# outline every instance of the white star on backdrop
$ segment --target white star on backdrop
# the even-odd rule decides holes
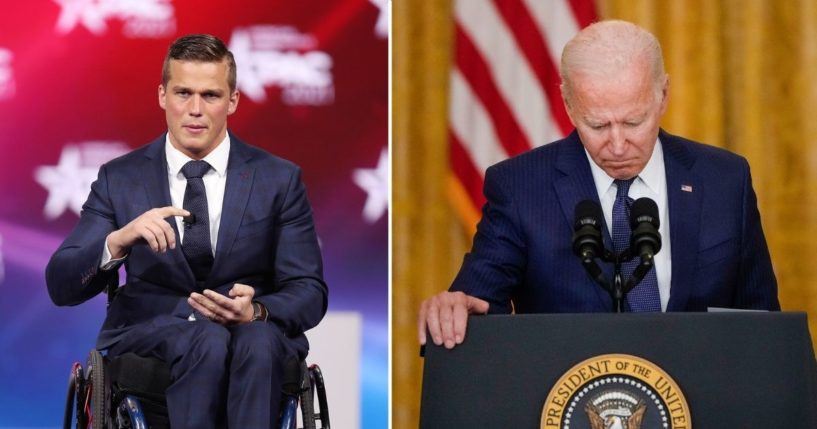
[[[371,0],[369,1],[379,9],[379,13],[378,18],[375,25],[375,34],[381,38],[387,38],[389,31],[389,14],[390,0]]]
[[[68,145],[63,148],[57,166],[42,166],[37,168],[34,173],[35,180],[48,190],[49,194],[44,209],[44,214],[47,220],[52,220],[60,216],[68,209],[79,215],[82,205],[87,197],[90,189],[90,185],[96,177],[97,167],[89,167],[82,164],[80,149],[77,145]]]
[[[45,219],[52,220],[60,216],[68,209],[79,215],[83,204],[88,195],[91,185],[96,178],[100,166],[110,160],[127,153],[130,149],[123,141],[92,140],[76,143],[67,144],[63,147],[57,166],[38,166],[34,172],[34,179],[47,190],[49,194],[44,209]]]
[[[388,206],[389,178],[388,175],[388,151],[384,148],[382,151],[376,168],[372,169],[356,169],[353,173],[353,181],[368,194],[363,210],[363,218],[369,223],[375,223],[386,213]]]
[[[56,25],[57,30],[61,33],[68,33],[74,29],[78,24],[82,24],[86,28],[92,33],[96,35],[102,34],[106,31],[107,27],[105,20],[107,15],[100,9],[100,3],[96,0],[54,0],[62,9]]]

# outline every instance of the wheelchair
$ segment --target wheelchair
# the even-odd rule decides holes
[[[170,368],[160,359],[143,357],[130,353],[110,358],[99,351],[93,349],[89,354],[85,368],[78,361],[73,364],[70,372],[63,424],[64,429],[159,429],[170,428],[164,392],[170,384]],[[320,368],[315,364],[307,366],[306,362],[295,360],[285,363],[283,393],[278,429],[296,429],[298,408],[300,408],[304,429],[330,429],[330,424],[324,379]],[[109,306],[118,288],[118,278],[114,278],[106,288]],[[316,395],[318,411],[314,410]]]

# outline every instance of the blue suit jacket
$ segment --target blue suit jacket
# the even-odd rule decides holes
[[[321,258],[311,212],[298,166],[248,145],[232,135],[221,221],[212,271],[204,287],[226,294],[236,281],[255,287],[255,298],[267,307],[270,317],[288,336],[305,344],[304,331],[316,325],[325,314],[327,303],[327,288],[323,280]],[[165,139],[163,135],[150,144],[103,165],[84,206],[78,224],[52,257],[46,269],[46,280],[51,298],[57,305],[76,305],[98,294],[113,274],[99,269],[104,243],[107,235],[150,209],[171,205],[164,147]],[[139,323],[166,324],[185,321],[193,311],[186,301],[191,292],[200,290],[180,246],[165,253],[154,253],[147,244],[137,244],[126,259],[127,285],[122,287],[110,307],[98,339],[97,348],[107,348],[129,329]],[[171,226],[176,230],[176,222],[170,219]]]
[[[466,255],[462,267],[451,288],[489,301],[491,313],[510,312],[512,302],[516,313],[579,312],[610,312],[612,307],[611,298],[586,272],[571,248],[575,205],[586,198],[599,202],[589,163],[576,131],[566,138],[530,151],[492,166],[486,171],[484,191],[487,200],[474,240],[472,251]],[[705,311],[709,307],[779,310],[776,282],[762,228],[747,160],[733,153],[671,135],[661,130],[659,136],[663,147],[667,186],[672,257],[671,294],[667,311]],[[607,249],[613,248],[606,226],[604,233]],[[612,267],[607,266],[605,277],[612,280]],[[681,186],[691,186],[692,192],[683,191]]]

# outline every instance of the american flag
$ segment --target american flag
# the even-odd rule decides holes
[[[563,137],[573,130],[562,102],[559,87],[559,64],[563,47],[578,31],[596,20],[596,10],[592,0],[454,0],[455,41],[450,80],[449,135],[451,179],[449,189],[454,206],[467,228],[473,231],[479,218],[479,210],[485,201],[482,191],[484,172],[492,164],[535,147]]]

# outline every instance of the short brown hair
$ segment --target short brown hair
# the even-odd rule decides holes
[[[164,60],[162,72],[162,84],[165,88],[170,78],[170,69],[169,65],[171,60],[180,60],[210,62],[220,62],[226,59],[228,67],[228,83],[231,92],[235,91],[237,79],[236,65],[233,54],[228,49],[222,40],[214,36],[206,34],[194,34],[181,37],[175,40],[169,48]]]

